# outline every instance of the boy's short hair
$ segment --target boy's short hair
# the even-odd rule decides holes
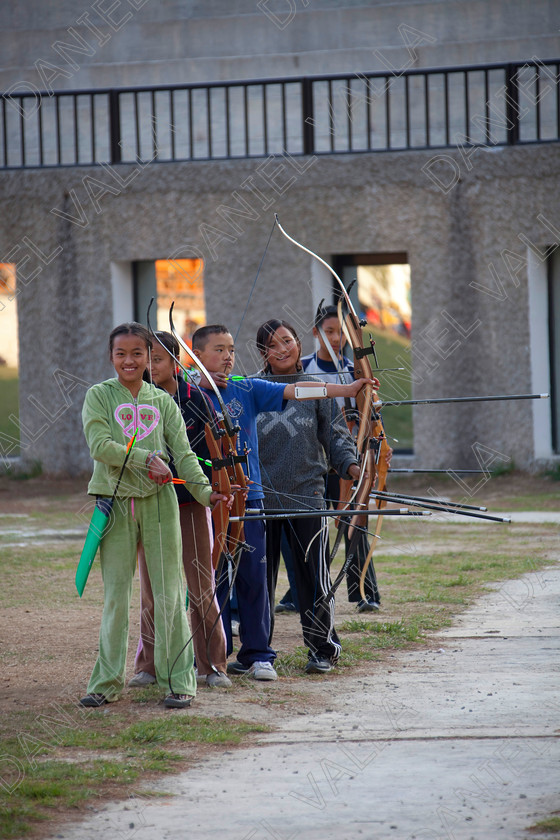
[[[323,325],[324,321],[330,317],[334,317],[338,319],[338,310],[336,306],[332,305],[324,306],[322,300],[317,310],[314,321],[314,327],[317,328]]]
[[[211,325],[207,325],[196,330],[192,337],[192,346],[193,350],[203,350],[206,345],[208,340],[211,335],[222,334],[229,334],[229,330],[226,326],[219,324],[213,324]]]

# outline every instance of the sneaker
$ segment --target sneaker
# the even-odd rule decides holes
[[[227,674],[240,675],[246,674],[250,667],[245,665],[236,660],[227,664]]]
[[[205,679],[206,684],[210,687],[215,688],[215,687],[222,688],[228,688],[232,686],[232,682],[225,673],[221,672],[216,673],[214,672],[207,675]]]
[[[164,698],[163,703],[166,708],[183,709],[190,706],[194,698],[190,695],[170,693]]]
[[[268,681],[272,681],[277,680],[277,674],[274,668],[270,662],[262,662],[256,661],[247,669],[246,674],[257,680]]]
[[[145,687],[152,684],[156,683],[156,677],[149,673],[150,672],[140,671],[131,678],[128,683],[128,687]]]
[[[288,612],[297,612],[296,606],[291,602],[285,602],[281,601],[275,606],[274,610],[275,614],[283,613]]]
[[[240,634],[240,622],[236,620],[231,620],[231,629],[232,635],[237,636],[241,635]]]
[[[80,699],[79,704],[85,707],[100,707],[108,702],[106,698],[103,694],[99,693],[90,693]]]
[[[322,674],[330,672],[333,668],[332,662],[328,659],[315,656],[310,656],[308,661],[304,669],[307,674]]]
[[[367,600],[360,600],[357,604],[357,609],[359,613],[376,611],[380,609],[380,603],[375,601],[372,598]]]

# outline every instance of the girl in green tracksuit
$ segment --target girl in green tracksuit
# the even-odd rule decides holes
[[[104,590],[104,604],[99,641],[99,652],[82,705],[96,707],[117,699],[124,686],[128,642],[129,610],[138,544],[142,542],[154,597],[155,670],[158,684],[168,690],[164,705],[170,708],[185,708],[192,702],[196,689],[192,647],[186,613],[182,577],[182,550],[177,497],[170,480],[172,475],[167,462],[171,452],[179,476],[197,500],[206,507],[220,502],[231,506],[232,497],[214,493],[189,444],[180,411],[170,395],[143,380],[152,344],[149,332],[141,324],[129,323],[115,327],[109,338],[110,357],[117,376],[90,388],[85,397],[82,415],[85,436],[94,462],[93,474],[88,487],[89,494],[108,498],[112,496],[125,456],[128,442],[137,430],[136,441],[130,452],[107,528],[99,547]]]

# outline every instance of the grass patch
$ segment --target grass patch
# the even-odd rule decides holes
[[[33,717],[29,712],[19,716],[18,735],[8,734],[5,723],[0,741],[0,753],[4,758],[2,787],[0,791],[0,837],[18,837],[30,832],[35,824],[49,818],[51,810],[78,808],[83,803],[102,798],[110,783],[112,793],[118,796],[148,774],[163,774],[177,771],[186,762],[186,754],[181,747],[186,744],[231,746],[239,744],[249,733],[268,731],[268,727],[230,718],[210,718],[186,715],[172,715],[129,723],[125,716],[114,713],[107,715],[99,710],[86,711],[71,705],[64,705],[47,714]]]
[[[135,751],[153,744],[159,745],[193,743],[237,745],[249,732],[267,732],[269,727],[249,724],[232,718],[220,718],[216,719],[194,716],[170,716],[141,721],[116,730],[115,724],[120,722],[112,714],[109,719],[105,716],[99,716],[88,729],[72,729],[60,738],[60,746],[65,747],[92,748],[103,750],[109,749]]]
[[[394,368],[403,366],[396,357],[405,358],[409,352],[410,344],[409,340],[394,333],[368,324],[363,330],[364,344],[369,347],[370,332],[375,342],[375,348],[380,368]],[[412,406],[384,407],[383,414],[386,427],[394,440],[389,440],[395,451],[411,450],[413,446],[413,421]],[[380,391],[381,398],[386,401],[395,400],[409,400],[412,395],[412,388],[410,375],[407,370],[400,372],[390,372],[383,375],[382,387]]]
[[[359,620],[350,620],[343,623],[340,628],[342,632],[355,633],[373,634],[390,645],[397,641],[404,639],[408,641],[417,641],[418,637],[418,626],[409,626],[402,620],[389,622],[385,621],[375,622]]]
[[[308,658],[308,653],[306,648],[300,647],[296,647],[293,651],[280,653],[275,662],[275,669],[280,677],[300,677]]]
[[[420,640],[422,632],[419,624],[416,620],[410,621],[402,620],[377,622],[357,620],[350,620],[343,623],[340,627],[342,642],[342,653],[340,663],[343,668],[353,665],[362,660],[370,661],[379,657],[381,651],[397,650]]]
[[[516,470],[516,466],[512,457],[506,461],[498,462],[490,471],[491,476],[495,478],[496,477],[504,476],[512,474]]]
[[[553,815],[538,822],[526,830],[535,834],[556,834],[560,835],[560,816]]]
[[[499,506],[494,503],[488,505],[490,513],[492,510],[499,511],[558,511],[558,492],[555,488],[548,493],[541,493],[536,496],[533,494],[523,494],[512,497],[505,497],[500,499]]]
[[[186,713],[162,713],[160,688],[150,687],[133,692],[123,712],[118,704],[98,710],[83,710],[69,703],[37,713],[4,703],[0,720],[0,755],[11,760],[2,764],[3,789],[0,793],[0,837],[30,837],[48,818],[112,798],[127,796],[136,788],[143,790],[147,779],[183,770],[190,754],[242,744],[252,733],[267,731],[266,727],[230,717],[207,718]],[[357,615],[337,625],[343,649],[337,674],[344,676],[369,663],[378,670],[390,652],[426,644],[428,633],[446,627],[490,585],[548,566],[557,556],[558,527],[553,525],[510,525],[402,520],[386,518],[374,560],[381,593],[382,612]],[[30,626],[40,613],[40,621],[65,619],[64,632],[82,612],[102,606],[102,586],[98,562],[93,567],[85,601],[78,600],[72,580],[83,539],[36,535],[22,538],[1,535],[3,584],[0,599],[7,625],[25,610]],[[240,677],[231,693],[233,711],[253,702],[274,711],[301,689],[297,705],[306,706],[306,677],[301,676],[308,650],[300,646],[282,653],[275,664],[281,679],[272,690]],[[27,518],[0,518],[0,530],[71,530],[84,523],[74,514],[84,500],[53,494],[42,497],[39,509],[23,504],[20,510],[30,510]],[[3,649],[0,661],[7,667],[29,668],[53,655],[53,650],[27,649],[23,631],[17,641]],[[529,500],[536,508],[557,503],[557,496],[543,480]],[[522,495],[507,494],[510,510],[516,503],[527,509],[526,487]],[[504,475],[489,486],[506,489],[511,478]],[[494,504],[504,509],[505,492],[494,492]],[[447,477],[436,488],[453,496]],[[341,567],[342,549],[333,564],[333,577]],[[340,605],[346,601],[345,583],[336,595]],[[137,608],[138,593],[134,591],[133,610]],[[337,675],[317,679],[338,680]]]
[[[41,461],[33,461],[29,467],[25,470],[20,470],[9,467],[7,469],[7,475],[14,480],[19,481],[24,481],[41,476],[43,471]],[[15,451],[10,454],[15,455],[19,454],[19,451]]]
[[[0,366],[0,434],[7,436],[9,440],[4,440],[3,449],[3,455],[18,456],[20,453],[19,439],[19,425],[9,419],[11,414],[19,418],[19,374],[16,368]]]
[[[560,481],[560,463],[544,472],[544,475],[554,481]]]
[[[31,545],[9,545],[8,540],[17,540],[21,538],[16,537],[5,537],[6,546],[0,539],[0,548],[3,559],[3,578],[0,593],[0,604],[3,608],[24,606],[30,603],[48,603],[48,609],[76,602],[76,589],[68,586],[68,581],[73,578],[78,558],[83,544],[82,540],[55,543],[55,537],[42,537],[43,541],[53,539],[52,544],[35,542]],[[91,580],[96,580],[100,573],[98,560],[92,569]]]
[[[351,641],[351,660],[358,654],[356,644],[361,645],[364,658],[369,658],[372,650],[389,651],[423,641],[425,634],[449,626],[455,616],[487,590],[488,585],[515,578],[547,566],[554,555],[557,530],[556,526],[541,526],[539,542],[535,541],[534,526],[512,525],[503,527],[414,524],[408,530],[407,538],[414,548],[411,553],[392,555],[381,552],[374,554],[375,567],[381,590],[382,611],[373,618],[348,620],[340,626],[343,646],[342,662]],[[394,550],[402,540],[402,533],[393,519],[385,523],[383,530],[384,542]],[[456,538],[461,547],[460,551],[445,550]],[[333,575],[339,567],[343,558],[340,552],[333,565]],[[433,551],[434,534],[443,550]],[[430,554],[422,550],[427,542],[431,546]]]

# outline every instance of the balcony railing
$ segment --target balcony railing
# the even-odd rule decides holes
[[[385,72],[133,88],[58,91],[50,93],[14,92],[1,96],[0,119],[0,169],[130,163],[152,160],[164,162],[244,159],[288,153],[293,156],[436,149],[470,145],[503,146],[557,141],[560,136],[560,111],[559,60],[411,70],[398,74]]]

